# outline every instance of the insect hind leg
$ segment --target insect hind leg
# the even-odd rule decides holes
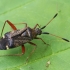
[[[3,26],[1,33],[1,38],[4,30],[4,28],[6,24],[6,21],[14,31],[15,30],[17,29],[13,23],[8,20],[6,20]]]

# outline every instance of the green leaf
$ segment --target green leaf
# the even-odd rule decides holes
[[[50,19],[58,12],[58,16],[42,31],[44,32],[48,32],[58,36],[61,36],[62,37],[70,40],[70,11],[69,12],[70,8],[70,0],[58,0],[60,1],[56,0],[1,0],[0,3],[0,34],[4,23],[6,20],[10,20],[11,22],[15,24],[16,23],[20,23],[25,22],[29,25],[28,26],[32,28],[38,23],[41,27],[47,24]],[[0,57],[0,69],[3,70],[70,70],[70,43],[68,42],[66,42],[56,37],[48,35],[42,35],[38,37],[42,38],[48,45],[49,43],[49,46],[42,43],[43,42],[39,40],[35,40],[31,41],[35,43],[36,45],[37,43],[37,47],[35,51],[32,56],[28,59],[28,62],[26,62],[26,60],[30,53],[33,49],[34,48],[33,46],[29,44],[25,44],[26,51],[24,55],[20,56],[10,56]],[[16,54],[21,53],[21,47],[17,47],[19,48],[16,48],[8,50],[2,50],[0,51],[0,55],[11,54]],[[9,31],[11,31],[11,29],[9,25],[7,23],[6,26],[4,30],[4,31],[3,35],[4,34]],[[20,28],[24,28],[24,25],[17,25],[15,26],[19,29]]]

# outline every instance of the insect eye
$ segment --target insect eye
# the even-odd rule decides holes
[[[34,31],[36,31],[37,35],[41,35],[42,31],[38,28]]]

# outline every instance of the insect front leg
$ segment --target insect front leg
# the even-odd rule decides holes
[[[36,24],[33,29],[36,29],[37,26],[40,28],[39,24]]]
[[[41,40],[44,44],[48,45],[50,45],[46,43],[42,38],[37,37],[34,39],[38,39]]]

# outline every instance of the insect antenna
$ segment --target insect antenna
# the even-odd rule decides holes
[[[52,19],[44,26],[40,29],[44,29],[55,17],[59,14],[57,12]]]
[[[47,34],[53,36],[54,36],[63,40],[67,42],[70,42],[68,39],[60,37],[60,36],[55,35],[48,32],[42,32],[42,34]],[[41,28],[42,29],[44,29],[53,19],[57,17],[58,13],[56,13],[53,17],[46,25]],[[60,11],[59,10],[59,12],[60,12]]]
[[[59,38],[67,42],[70,42],[68,39],[60,37],[60,36],[55,35],[48,32],[42,32],[42,34],[46,34]]]

